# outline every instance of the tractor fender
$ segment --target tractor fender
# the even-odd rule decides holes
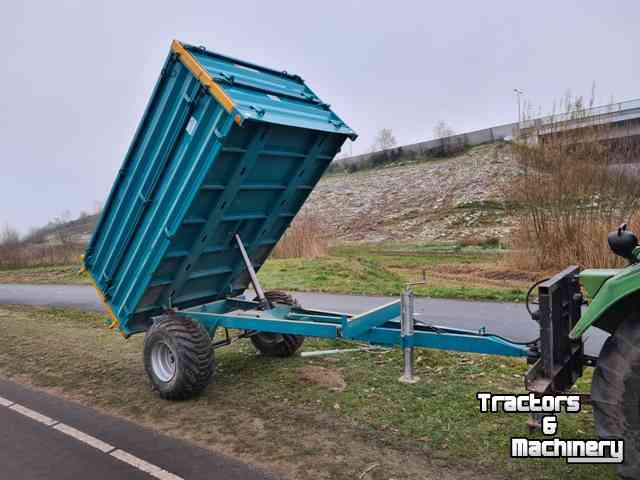
[[[635,264],[621,270],[602,285],[574,328],[569,335],[571,339],[578,339],[593,325],[613,333],[622,320],[628,317],[629,313],[637,309],[640,305],[640,264]]]

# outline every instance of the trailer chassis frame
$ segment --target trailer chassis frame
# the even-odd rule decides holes
[[[508,341],[496,335],[486,333],[482,330],[474,331],[417,323],[412,315],[405,315],[405,329],[402,328],[402,300],[394,301],[358,315],[320,310],[311,310],[292,306],[276,304],[272,308],[264,309],[262,302],[250,301],[238,298],[232,298],[218,301],[190,309],[179,311],[180,315],[190,318],[202,324],[213,339],[218,328],[243,330],[239,337],[249,336],[253,332],[263,332],[302,335],[306,336],[364,342],[374,345],[389,346],[397,346],[407,350],[419,347],[453,351],[517,357],[531,357],[531,352],[528,346]],[[222,346],[231,343],[229,335],[223,340],[215,345]],[[407,328],[407,320],[412,324]]]
[[[228,298],[181,311],[180,314],[202,324],[213,340],[218,329],[223,327],[225,334],[224,338],[212,344],[213,348],[220,348],[261,332],[296,335],[364,342],[374,345],[399,347],[403,350],[404,367],[400,382],[415,383],[413,372],[414,348],[419,347],[461,352],[518,357],[525,357],[532,366],[524,376],[526,389],[539,395],[567,391],[581,377],[585,366],[594,366],[596,359],[585,355],[582,339],[570,340],[569,333],[579,321],[584,301],[578,280],[579,268],[573,265],[538,285],[539,310],[531,315],[539,322],[540,334],[538,341],[524,343],[516,342],[485,331],[484,327],[475,331],[426,324],[415,320],[412,284],[407,284],[399,300],[391,302],[358,315],[330,311],[305,309],[294,305],[272,304],[267,299],[257,277],[240,236],[236,234],[235,239],[243,255],[243,260],[258,296],[255,302],[240,298]],[[229,329],[241,330],[239,334],[230,336]]]

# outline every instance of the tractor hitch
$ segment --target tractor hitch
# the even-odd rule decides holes
[[[584,356],[584,346],[581,338],[571,340],[568,335],[580,319],[583,300],[578,279],[579,267],[572,266],[537,285],[539,309],[532,313],[532,318],[539,323],[540,337],[533,350],[539,357],[525,375],[525,385],[528,390],[540,395],[568,391],[582,375],[584,367],[589,364],[590,359]]]

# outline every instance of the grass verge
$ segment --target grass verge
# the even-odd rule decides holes
[[[266,289],[280,289],[298,291],[314,291],[349,294],[398,295],[405,283],[421,278],[424,271],[428,280],[427,286],[415,288],[416,295],[437,298],[452,298],[472,300],[523,301],[528,287],[537,275],[524,272],[514,272],[502,263],[505,250],[493,247],[449,245],[419,245],[383,243],[379,244],[342,246],[331,248],[329,256],[313,259],[269,259],[260,271],[259,276]]]
[[[327,256],[309,259],[301,258],[277,259],[271,257],[260,271],[259,276],[266,289],[353,294],[386,295],[398,295],[406,282],[415,281],[425,272],[428,279],[428,286],[415,288],[415,293],[420,296],[474,300],[523,301],[527,288],[537,276],[524,272],[515,272],[503,264],[504,250],[493,246],[419,245],[383,243],[381,244],[341,246],[331,248]],[[65,284],[90,284],[88,275],[78,275],[79,265],[32,268],[0,271],[0,283]]]
[[[248,342],[239,342],[217,352],[217,379],[199,399],[185,402],[164,402],[151,393],[142,364],[142,336],[125,341],[105,328],[100,314],[73,310],[0,305],[0,371],[1,375],[53,391],[167,433],[260,465],[290,478],[373,479],[502,479],[506,478],[535,479],[569,477],[576,480],[614,479],[613,470],[606,466],[570,465],[561,460],[529,461],[509,460],[508,450],[509,437],[527,435],[525,414],[480,414],[475,395],[476,391],[521,392],[525,361],[505,358],[422,350],[417,357],[417,373],[422,381],[409,387],[396,381],[401,371],[401,356],[398,350],[310,359],[298,358],[272,360],[256,355]],[[594,433],[590,407],[586,407],[578,414],[560,416],[560,434],[566,438],[593,437]],[[331,348],[336,342],[308,339],[303,349]],[[577,388],[587,390],[587,378]],[[365,476],[360,474],[375,464]]]
[[[80,265],[72,265],[66,265],[43,267],[35,267],[16,269],[0,270],[0,283],[45,284],[92,284],[87,274],[79,274]]]

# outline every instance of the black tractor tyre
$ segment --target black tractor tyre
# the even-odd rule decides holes
[[[154,323],[146,333],[144,344],[144,365],[153,389],[158,393],[161,398],[171,400],[185,400],[196,396],[202,392],[209,384],[215,369],[214,355],[210,338],[205,328],[200,324],[188,318],[177,316],[167,316]]]
[[[614,439],[621,439],[625,440],[624,463],[618,466],[618,477],[625,480],[640,479],[640,323],[633,318],[623,322],[612,336],[607,339],[601,351],[592,381],[592,401],[596,431],[601,438]]]
[[[249,337],[255,348],[263,355],[273,357],[289,357],[294,355],[303,344],[305,337],[300,335],[263,332],[259,332]],[[297,307],[299,307],[299,303],[290,295],[285,292],[279,291],[269,291],[264,294],[271,304],[282,304]],[[258,298],[253,300],[259,300]]]

